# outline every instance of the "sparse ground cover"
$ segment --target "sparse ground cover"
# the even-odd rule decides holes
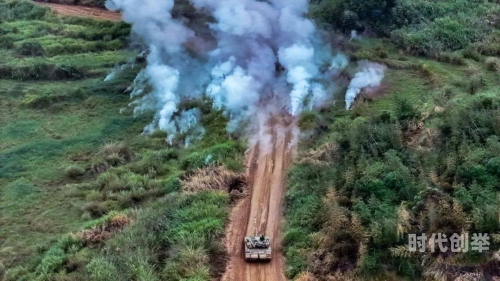
[[[407,23],[402,27],[389,27],[381,40],[364,37],[341,43],[354,60],[366,59],[388,65],[386,76],[378,93],[360,95],[352,111],[344,111],[342,99],[334,106],[315,113],[305,113],[301,119],[301,127],[310,136],[301,142],[296,163],[289,173],[284,244],[287,262],[286,273],[288,278],[304,280],[346,280],[350,279],[375,280],[431,280],[473,277],[481,279],[499,276],[500,261],[493,255],[499,248],[500,175],[497,168],[500,127],[500,73],[497,68],[498,50],[491,42],[498,40],[498,3],[477,3],[472,1],[395,1],[399,7],[409,5],[420,11],[425,7],[429,9],[421,22]],[[416,253],[408,251],[408,234],[443,233],[449,237],[454,233],[489,233],[490,251],[483,253],[471,251],[464,253]],[[350,15],[356,1],[320,1],[323,9],[329,5],[341,11],[343,16]],[[456,36],[465,39],[464,44],[439,45]],[[467,29],[453,29],[451,22],[472,23]],[[356,28],[367,29],[366,17],[359,16]],[[336,28],[350,31],[345,22],[329,22]],[[473,39],[461,34],[464,30],[484,34]],[[380,18],[373,20],[382,26],[392,19]],[[452,12],[461,7],[465,9],[451,20]],[[384,35],[372,21],[371,30]],[[338,15],[338,11],[331,14],[333,20]],[[378,1],[362,1],[367,5]],[[349,69],[346,76],[355,73]]]
[[[227,191],[192,190],[185,195],[181,183],[196,181],[196,169],[225,165],[225,172],[240,180],[244,147],[239,141],[232,140],[225,130],[227,120],[220,112],[211,110],[210,101],[183,103],[183,107],[201,106],[205,114],[202,121],[207,129],[206,138],[187,148],[166,145],[164,133],[142,136],[142,131],[152,118],[151,114],[134,117],[126,90],[143,65],[133,61],[135,51],[126,49],[130,27],[124,23],[57,17],[47,8],[20,1],[0,1],[0,209],[0,280],[110,280],[108,276],[121,276],[119,280],[159,280],[169,276],[169,280],[208,280],[209,276],[219,276],[226,254],[220,243],[226,221],[230,197]],[[105,82],[104,78],[115,66],[131,63],[129,68],[117,73],[114,79]],[[183,143],[181,135],[176,143]]]

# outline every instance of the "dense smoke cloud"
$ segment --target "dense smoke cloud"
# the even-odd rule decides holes
[[[214,107],[222,109],[232,119],[227,129],[232,130],[237,128],[240,121],[248,120],[250,116],[256,116],[257,109],[271,99],[282,106],[277,111],[284,109],[293,115],[298,115],[302,110],[315,108],[328,101],[333,89],[327,76],[347,66],[347,59],[342,56],[334,58],[318,37],[314,23],[305,17],[308,10],[308,0],[270,0],[266,1],[250,0],[192,0],[176,3],[189,10],[192,16],[176,12],[173,0],[106,0],[107,9],[121,11],[125,21],[131,23],[133,33],[139,36],[148,47],[147,66],[137,77],[131,89],[136,114],[150,109],[156,112],[155,119],[144,131],[150,132],[158,128],[167,132],[170,140],[178,133],[194,131],[199,136],[203,131],[198,124],[200,113],[196,109],[179,113],[179,103],[186,98],[198,98],[205,94],[213,99]],[[152,93],[146,92],[146,85],[152,85]]]

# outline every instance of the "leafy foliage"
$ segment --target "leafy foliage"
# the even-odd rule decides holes
[[[312,15],[319,20],[345,32],[353,30],[363,31],[368,30],[380,35],[390,37],[392,41],[411,54],[437,57],[441,52],[466,49],[474,43],[483,41],[491,28],[485,19],[489,17],[494,18],[499,9],[498,4],[479,1],[469,1],[465,0],[451,1],[372,0],[368,1],[352,0],[321,0],[313,9]]]
[[[335,143],[331,158],[326,158],[320,154],[306,151],[299,159],[308,158],[307,163],[297,164],[288,177],[290,189],[287,195],[287,229],[285,237],[287,264],[287,277],[292,278],[305,271],[312,273],[320,280],[327,280],[328,276],[348,271],[356,273],[360,276],[386,276],[378,270],[383,267],[410,279],[415,279],[436,269],[438,263],[435,259],[461,267],[466,271],[481,270],[481,264],[489,254],[447,253],[430,253],[415,255],[407,251],[408,234],[435,233],[444,233],[449,237],[455,233],[488,233],[492,235],[500,230],[500,209],[499,162],[500,143],[497,136],[500,132],[500,99],[480,96],[463,105],[452,108],[426,122],[438,122],[439,126],[432,142],[423,141],[425,149],[413,147],[413,127],[422,120],[419,111],[408,100],[396,99],[395,119],[385,112],[383,118],[376,116],[367,118],[359,117],[351,122],[337,119],[333,126],[336,130],[333,138]],[[497,250],[500,246],[496,241],[490,247]],[[436,263],[421,262],[429,258]],[[468,260],[463,264],[457,264],[457,260]]]

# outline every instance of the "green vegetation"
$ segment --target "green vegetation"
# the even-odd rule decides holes
[[[240,179],[234,171],[241,171],[244,146],[238,141],[230,140],[225,131],[227,120],[219,111],[212,110],[210,101],[184,102],[183,108],[202,107],[205,113],[202,122],[208,131],[204,139],[186,148],[167,145],[165,133],[158,132],[150,136],[141,136],[142,131],[152,118],[151,113],[136,118],[128,106],[130,100],[126,90],[142,67],[141,63],[117,72],[114,79],[102,81],[113,68],[128,62],[135,54],[124,49],[131,29],[127,24],[92,20],[57,17],[46,8],[19,1],[0,1],[0,124],[0,220],[0,280],[164,280],[208,280],[221,274],[227,254],[220,242],[227,219],[230,197],[223,187],[213,188],[213,183],[207,183],[214,191],[182,192],[184,182],[196,182],[197,173],[192,170],[219,167],[230,176]],[[183,145],[183,135],[173,141]]]
[[[437,57],[441,52],[463,50],[470,53],[480,53],[486,55],[498,55],[500,51],[498,41],[500,34],[500,7],[496,1],[466,0],[452,1],[376,0],[321,0],[312,10],[312,15],[324,23],[334,28],[347,32],[353,30],[373,32],[378,35],[390,38],[392,42],[410,54]]]
[[[313,136],[301,142],[297,161],[289,174],[286,207],[287,221],[284,240],[287,277],[294,279],[304,275],[324,281],[333,276],[339,279],[370,280],[415,280],[447,278],[453,280],[463,274],[477,274],[481,280],[496,275],[499,262],[492,256],[500,247],[500,176],[497,169],[500,127],[500,86],[497,47],[490,44],[500,38],[497,23],[500,4],[480,1],[321,1],[312,14],[334,27],[346,30],[370,28],[385,39],[362,38],[343,45],[354,60],[368,59],[389,66],[381,90],[376,96],[360,95],[352,111],[346,111],[339,105],[324,109],[318,113],[306,113],[301,117],[300,126]],[[490,251],[481,253],[470,251],[466,253],[412,252],[408,251],[408,234],[443,233],[448,236],[464,233],[488,233],[490,237]],[[377,8],[386,16],[381,17]]]
[[[94,7],[104,8],[105,0],[38,0],[36,1],[43,2],[52,3],[70,5],[76,5]]]
[[[318,112],[305,112],[299,124],[311,137],[302,141],[296,163],[289,173],[283,250],[286,257],[286,274],[291,280],[305,274],[323,281],[329,278],[379,280],[456,278],[465,273],[478,274],[484,279],[494,276],[500,265],[491,255],[500,248],[500,91],[500,8],[497,1],[393,1],[317,0],[311,14],[323,25],[344,31],[369,31],[382,38],[363,38],[339,42],[353,61],[368,59],[389,66],[383,84],[375,95],[361,95],[351,111],[344,110],[342,102]],[[212,109],[210,100],[181,102],[182,109],[201,108],[206,134],[203,139],[183,149],[184,136],[177,136],[172,147],[164,142],[167,136],[163,131],[141,137],[142,130],[152,119],[151,113],[135,118],[128,106],[130,100],[126,90],[143,66],[139,60],[131,67],[118,71],[112,80],[102,81],[114,67],[131,61],[135,53],[125,48],[131,28],[124,23],[57,17],[47,9],[27,2],[0,0],[0,235],[0,280],[210,280],[221,276],[227,254],[221,242],[231,200],[230,189],[240,190],[245,180],[241,173],[244,144],[228,137],[225,129],[228,121],[219,111]],[[459,253],[408,252],[408,234],[451,233],[490,233],[491,251]],[[79,1],[80,4],[101,6],[103,1]],[[349,66],[344,75],[354,75],[354,66]]]

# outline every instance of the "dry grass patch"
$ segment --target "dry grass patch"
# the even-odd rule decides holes
[[[96,173],[101,173],[105,172],[108,168],[122,165],[128,163],[133,159],[134,155],[133,151],[125,144],[120,142],[114,142],[103,145],[99,151],[98,155],[93,161],[92,166],[92,170]]]
[[[182,190],[187,193],[195,193],[205,191],[221,191],[229,193],[234,190],[243,191],[247,184],[246,176],[242,173],[237,173],[230,170],[223,166],[210,166],[205,168],[195,170],[194,172],[188,174],[182,181]]]
[[[317,281],[318,279],[314,277],[314,275],[308,272],[305,272],[301,274],[296,280],[297,281]]]
[[[103,223],[96,226],[90,229],[87,229],[77,233],[77,237],[84,241],[85,245],[93,245],[98,244],[108,239],[116,233],[122,230],[126,226],[130,224],[132,220],[127,216],[122,214],[118,214],[113,216],[108,220]]]
[[[336,144],[332,142],[328,142],[321,145],[315,149],[302,152],[298,158],[298,164],[308,164],[312,165],[325,166],[330,165],[334,158],[334,154],[337,150]]]
[[[494,71],[500,74],[500,58],[492,57],[488,57],[485,61],[487,69],[491,71]]]

